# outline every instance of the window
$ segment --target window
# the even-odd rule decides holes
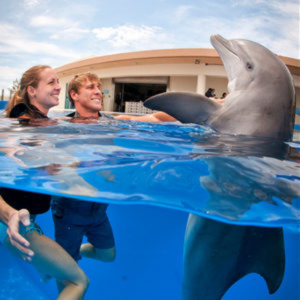
[[[68,94],[67,90],[68,92],[68,83],[66,84],[65,101],[65,109],[72,109],[75,107],[71,104]]]

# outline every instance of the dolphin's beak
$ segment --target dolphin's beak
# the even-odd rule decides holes
[[[232,47],[230,41],[226,40],[225,38],[218,34],[214,34],[216,35],[212,35],[210,38],[211,43],[218,52],[218,50],[220,47],[224,47],[230,51],[231,51]]]
[[[221,52],[222,53],[227,51],[237,56],[239,55],[234,51],[233,43],[232,45],[231,41],[227,40],[223,37],[221,35],[215,34],[217,35],[212,35],[210,38],[211,43],[213,46],[218,52],[221,57],[222,58]]]
[[[234,51],[234,46],[231,41],[227,40],[220,35],[216,34],[217,35],[212,35],[210,39],[211,43],[213,46],[217,51],[224,65],[229,81],[233,80],[237,74],[237,68],[240,64],[240,59],[235,50]]]

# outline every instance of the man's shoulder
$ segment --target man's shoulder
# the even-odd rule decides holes
[[[73,112],[72,112],[66,115],[68,117],[75,117],[76,113],[76,111],[75,111]]]
[[[104,113],[100,113],[99,111],[99,117],[109,118],[110,119],[114,119],[114,116],[109,114]]]
[[[114,117],[112,115],[104,113],[98,112],[98,117],[101,118],[106,118],[113,119]],[[74,118],[75,117],[79,117],[79,118],[81,117],[79,113],[76,111],[74,111],[70,113],[65,116],[70,117]]]

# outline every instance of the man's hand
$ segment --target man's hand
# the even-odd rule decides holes
[[[22,210],[17,211],[11,215],[7,223],[8,228],[7,229],[7,233],[9,237],[10,241],[10,243],[20,251],[23,255],[22,255],[24,260],[31,261],[34,254],[32,250],[29,249],[30,244],[19,232],[19,224],[21,223],[25,226],[29,226],[30,224],[29,212],[25,209],[20,209]]]

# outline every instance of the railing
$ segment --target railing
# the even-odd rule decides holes
[[[142,101],[138,102],[126,101],[125,104],[125,113],[143,114],[150,114],[154,112],[156,111],[154,111],[145,107],[144,106]]]

